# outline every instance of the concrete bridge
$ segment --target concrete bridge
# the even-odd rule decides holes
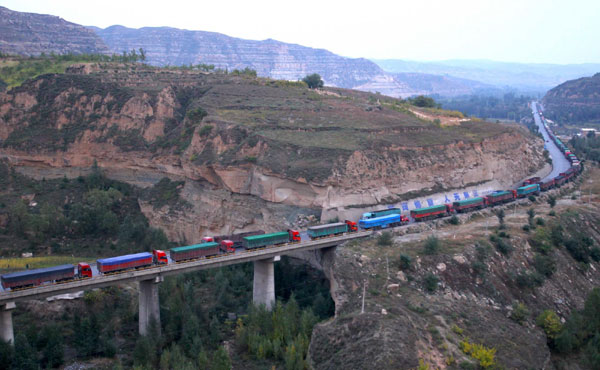
[[[16,303],[22,301],[45,298],[51,296],[133,282],[139,282],[139,333],[143,335],[147,334],[151,320],[160,321],[158,285],[166,276],[248,262],[254,262],[253,302],[271,308],[275,300],[274,275],[274,262],[279,256],[314,250],[324,253],[347,241],[366,237],[371,235],[372,231],[362,231],[339,236],[251,251],[239,250],[235,253],[218,257],[198,260],[184,263],[174,263],[138,270],[128,270],[120,274],[95,276],[91,278],[60,283],[44,285],[28,289],[15,291],[5,291],[0,293],[0,339],[14,344],[14,334],[12,320],[12,312],[16,307]]]

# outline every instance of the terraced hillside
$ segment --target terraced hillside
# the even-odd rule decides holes
[[[489,123],[469,121],[450,126],[417,118],[402,101],[378,95],[342,89],[310,90],[302,83],[257,78],[250,72],[212,73],[179,69],[163,69],[127,64],[81,64],[69,68],[65,74],[43,75],[0,94],[0,127],[1,153],[24,172],[36,176],[62,176],[65,172],[76,174],[96,162],[112,177],[142,186],[154,185],[164,176],[187,181],[182,196],[197,206],[194,212],[176,215],[170,210],[150,215],[152,224],[174,230],[174,219],[188,226],[178,228],[182,238],[192,240],[205,231],[219,232],[273,225],[267,222],[268,215],[238,210],[240,219],[227,220],[211,211],[218,206],[228,210],[225,200],[233,196],[249,196],[271,204],[281,204],[309,209],[318,214],[319,210],[395,201],[408,192],[448,189],[493,180],[509,184],[537,169],[543,163],[541,149],[530,136],[517,128]],[[255,207],[254,201],[247,201],[247,208]],[[237,208],[245,202],[232,202]]]

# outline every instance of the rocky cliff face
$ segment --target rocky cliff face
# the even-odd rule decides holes
[[[464,122],[459,125],[440,128],[405,111],[392,99],[378,101],[373,95],[347,90],[328,90],[318,94],[301,85],[247,77],[139,67],[89,64],[73,67],[68,74],[44,76],[0,95],[0,127],[1,155],[21,167],[35,168],[43,176],[75,174],[96,162],[112,177],[142,186],[151,186],[163,177],[187,180],[185,199],[195,206],[187,210],[165,209],[153,213],[149,204],[142,206],[153,223],[188,241],[193,241],[204,232],[220,233],[254,228],[290,226],[300,215],[317,214],[327,210],[394,202],[408,193],[434,189],[440,190],[493,180],[508,185],[524,177],[543,163],[541,150],[531,137],[518,129],[481,122]],[[228,220],[224,213],[238,215]]]
[[[405,97],[421,94],[437,94],[451,96],[473,93],[476,89],[487,86],[479,82],[462,79],[418,73],[392,74],[385,72],[373,62],[362,58],[352,59],[339,56],[326,50],[285,43],[270,39],[261,41],[239,39],[212,32],[183,30],[169,27],[132,29],[121,26],[112,26],[105,29],[93,28],[114,53],[142,48],[146,51],[149,63],[158,66],[172,65],[211,64],[218,68],[231,70],[249,68],[256,70],[258,75],[278,79],[295,81],[304,78],[307,74],[319,73],[327,85],[381,93],[395,97]]]
[[[546,116],[560,123],[579,123],[600,122],[600,73],[593,75],[595,76],[568,81],[554,88],[547,92],[543,99]]]
[[[52,53],[61,54],[71,53],[78,54],[86,53],[101,54],[110,52],[103,42],[93,31],[55,16],[18,12],[12,11],[4,7],[0,7],[0,52],[10,54],[27,55],[38,55],[42,53],[48,54]]]

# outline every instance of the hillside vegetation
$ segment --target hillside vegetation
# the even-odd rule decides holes
[[[568,81],[554,88],[547,92],[543,99],[544,111],[547,117],[561,124],[573,124],[600,123],[600,73],[596,73],[594,76]]]

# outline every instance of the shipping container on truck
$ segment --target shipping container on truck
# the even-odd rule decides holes
[[[400,214],[402,213],[401,209],[397,208],[390,208],[386,209],[367,212],[362,215],[361,219],[367,219],[379,217],[392,214]]]
[[[554,179],[551,179],[544,182],[541,182],[539,183],[541,192],[542,191],[546,191],[553,188],[555,186],[555,182]]]
[[[417,221],[421,221],[435,218],[442,217],[449,215],[452,211],[452,207],[449,203],[444,205],[440,205],[428,207],[412,210],[410,212],[410,216]]]
[[[170,249],[170,256],[173,261],[177,262],[196,259],[205,257],[209,257],[219,255],[221,250],[219,243],[213,242],[207,242],[188,246],[178,247]]]
[[[230,235],[225,235],[215,236],[214,239],[215,242],[220,243],[225,240],[229,240],[233,242],[234,243],[234,247],[242,247],[243,245],[243,238],[245,237],[257,235],[262,235],[266,233],[262,230],[255,230],[257,231],[252,231],[239,233]]]
[[[338,222],[339,223],[334,223],[314,226],[308,227],[307,232],[308,236],[312,239],[315,239],[332,236],[345,233],[348,231],[348,226],[346,223]]]
[[[97,260],[97,268],[100,273],[108,273],[131,269],[151,266],[153,262],[153,255],[148,252],[143,252],[139,253],[107,258]]]
[[[243,239],[243,247],[247,249],[252,249],[283,244],[291,242],[300,242],[300,236],[298,231],[294,230],[287,230],[289,231],[258,235],[245,237]]]
[[[453,209],[457,212],[463,212],[483,208],[485,207],[485,202],[484,198],[480,197],[474,197],[476,198],[465,199],[465,200],[453,202]]]
[[[516,191],[512,190],[508,190],[510,191],[497,191],[490,194],[485,197],[486,201],[487,204],[492,206],[513,201],[517,196]]]
[[[363,229],[381,229],[383,228],[401,226],[409,221],[407,217],[399,214],[390,214],[383,216],[374,218],[364,219],[359,220],[359,226]]]
[[[520,199],[529,195],[535,194],[539,195],[540,191],[540,185],[538,184],[530,184],[532,185],[528,185],[517,188],[517,195]]]
[[[1,284],[4,289],[15,289],[32,286],[35,286],[50,282],[55,282],[67,280],[75,278],[75,270],[73,265],[69,264],[64,265],[14,272],[0,276]]]

